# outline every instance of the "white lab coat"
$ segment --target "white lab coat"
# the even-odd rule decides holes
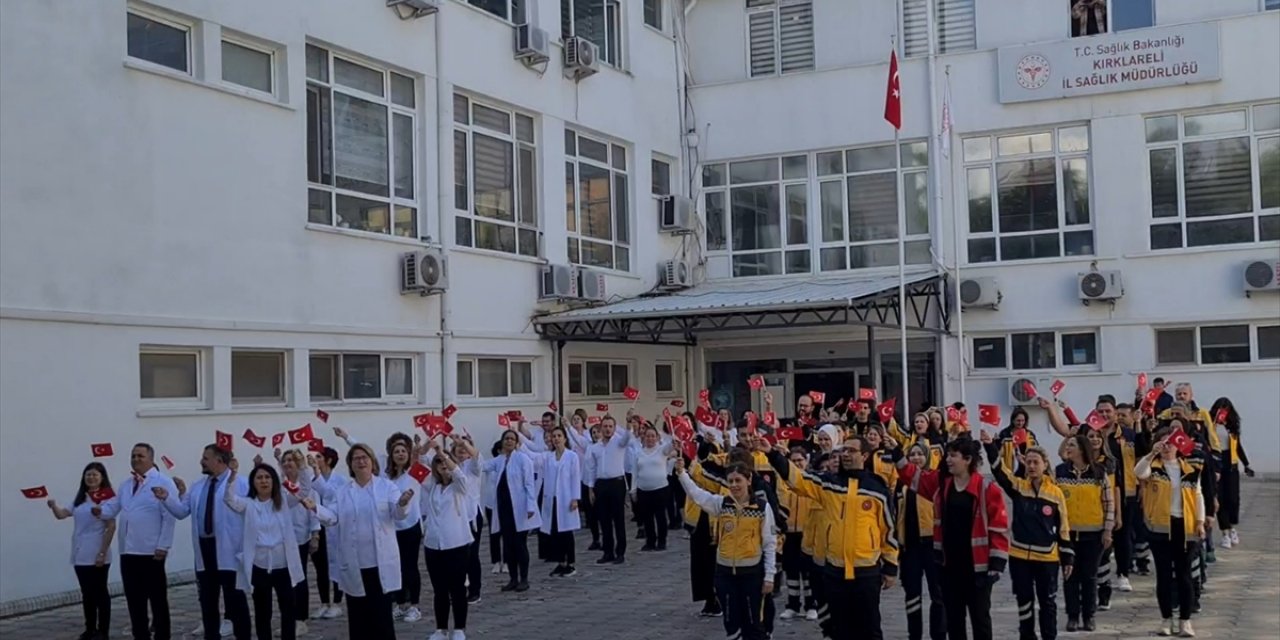
[[[243,542],[240,554],[241,565],[237,578],[237,588],[248,593],[252,593],[252,577],[256,548],[257,530],[266,524],[260,522],[257,509],[249,508],[250,501],[258,499],[243,497],[234,492],[224,495],[228,508],[243,515]],[[296,585],[305,579],[298,546],[294,541],[292,509],[300,506],[298,499],[282,488],[283,503],[281,509],[271,512],[282,534],[282,543],[291,584]]]
[[[224,472],[227,477],[218,483],[213,504],[214,516],[214,530],[217,564],[216,570],[239,571],[241,564],[239,556],[243,547],[244,517],[230,508],[224,500],[225,492],[230,490],[239,495],[248,495],[248,481],[237,474],[231,482],[229,470]],[[209,476],[203,476],[180,498],[171,492],[162,505],[175,519],[186,519],[205,508],[205,488],[210,482]],[[195,558],[195,570],[199,572],[206,570],[199,543],[200,535],[198,519],[193,517],[191,529],[192,546]]]
[[[95,566],[97,559],[97,555],[101,550],[107,522],[115,518],[120,508],[119,497],[114,497],[96,505],[91,499],[86,498],[84,502],[71,508],[73,523],[71,554],[71,562],[73,566]],[[106,563],[110,563],[111,551],[110,544],[106,550]],[[94,516],[91,511],[95,507],[100,507],[101,516]],[[75,504],[73,500],[64,504]]]
[[[544,489],[546,493],[542,502],[540,531],[545,534],[552,533],[552,511],[554,503],[556,524],[560,532],[575,531],[581,527],[579,510],[570,510],[571,501],[578,500],[581,494],[581,468],[578,456],[572,451],[567,449],[558,461],[554,451],[535,454],[535,460],[543,468]]]
[[[502,473],[506,470],[515,522],[518,531],[528,531],[538,528],[541,524],[541,515],[537,500],[537,491],[534,479],[534,464],[529,455],[517,449],[509,455],[501,455],[484,463],[483,470],[493,478],[494,496],[493,517],[491,523],[491,533],[500,533],[499,510],[497,503],[497,489]],[[532,512],[531,518],[526,516]]]
[[[355,517],[354,492],[364,490],[353,480],[336,483],[318,477],[313,485],[327,504],[317,506],[317,514],[321,523],[327,526],[338,525],[336,550],[339,557],[337,573],[333,573],[343,591],[355,597],[366,597],[360,569],[357,559],[356,540],[353,529],[361,524],[350,522]],[[401,586],[399,549],[397,544],[395,522],[405,517],[406,509],[399,507],[398,502],[403,493],[395,483],[381,476],[371,478],[377,511],[374,528],[375,555],[384,593],[400,590]]]
[[[119,509],[117,517],[117,531],[118,551],[120,555],[142,555],[151,556],[159,549],[170,551],[173,540],[175,519],[153,494],[152,489],[157,487],[164,488],[171,495],[176,496],[178,491],[172,480],[153,466],[146,473],[140,487],[133,476],[128,477],[118,491]]]

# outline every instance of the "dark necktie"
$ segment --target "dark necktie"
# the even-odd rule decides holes
[[[211,477],[207,488],[203,523],[203,534],[206,536],[212,536],[214,531],[214,501],[218,479],[215,477]]]
[[[145,482],[145,476],[132,472],[135,484],[133,485],[132,494],[135,495]]]

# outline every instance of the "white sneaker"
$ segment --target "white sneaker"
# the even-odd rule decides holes
[[[222,620],[219,632],[221,637],[231,637],[234,633],[234,628],[230,620]]]
[[[790,620],[794,618],[799,615],[798,612],[794,611],[790,609],[786,609],[779,615],[779,619],[784,620]]]
[[[1158,630],[1157,635],[1164,637],[1172,636],[1176,634],[1177,630],[1176,624],[1172,618],[1168,618],[1163,620],[1159,629]]]
[[[1127,576],[1119,576],[1117,583],[1117,589],[1122,592],[1132,592],[1133,590],[1132,584]]]
[[[500,573],[504,574],[508,573],[508,569],[506,565],[505,564],[501,564],[502,565],[499,565],[500,569]]]
[[[415,622],[421,620],[422,615],[418,607],[414,606],[410,606],[403,614],[403,620],[406,622]]]
[[[1231,534],[1231,540],[1233,545],[1237,546],[1240,544],[1240,540],[1238,530],[1233,528],[1230,532]]]
[[[806,612],[805,618],[809,621],[817,621],[819,617],[818,611],[815,609],[811,609]]]
[[[428,640],[448,640],[447,632],[444,630],[437,630],[430,636],[429,636]]]
[[[1196,635],[1192,627],[1191,620],[1179,620],[1179,637],[1189,638],[1197,636]]]
[[[466,640],[466,635],[464,630],[454,630],[451,635],[450,640]]]
[[[405,610],[398,605],[394,605],[392,613],[393,617],[393,620],[400,620],[404,618],[405,614]]]
[[[493,564],[491,570],[491,574],[497,575],[503,572],[503,566],[500,564]]]
[[[308,633],[309,629],[306,621],[296,621],[295,626],[295,636],[301,636]]]
[[[342,617],[344,614],[344,610],[342,606],[336,604],[329,607],[322,617],[325,619],[334,619]]]

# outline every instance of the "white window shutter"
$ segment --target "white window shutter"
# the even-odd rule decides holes
[[[781,72],[786,73],[795,71],[812,70],[814,66],[814,32],[813,7],[810,1],[791,4],[782,4],[779,9],[779,20]]]
[[[907,58],[928,55],[928,0],[903,0],[903,56]]]
[[[775,27],[775,10],[752,12],[748,14],[750,71],[751,77],[774,74],[777,69]]]
[[[937,15],[938,53],[945,53],[976,49],[975,0],[937,0]]]

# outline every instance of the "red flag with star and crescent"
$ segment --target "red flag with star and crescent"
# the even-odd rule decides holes
[[[891,54],[885,104],[884,119],[896,129],[901,129],[901,100],[898,62],[895,49]]]

